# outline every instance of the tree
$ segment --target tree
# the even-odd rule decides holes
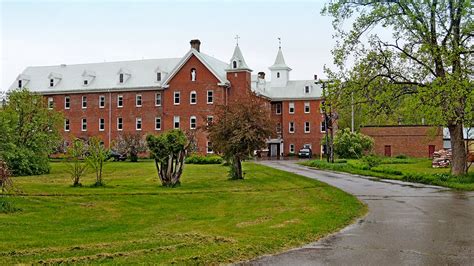
[[[174,187],[180,185],[180,178],[183,170],[184,162],[189,147],[191,143],[183,132],[178,129],[173,129],[157,136],[152,135],[148,135],[146,139],[148,148],[150,151],[151,155],[155,162],[159,178],[163,186],[170,187]]]
[[[227,105],[218,106],[216,110],[215,121],[208,126],[209,138],[212,144],[212,149],[216,152],[222,154],[224,158],[230,165],[230,177],[233,179],[243,179],[242,166],[241,161],[253,155],[254,151],[265,147],[267,139],[275,133],[274,121],[271,118],[269,105],[264,99],[260,98],[253,94],[250,94],[230,103]]]
[[[59,131],[62,121],[61,114],[53,110],[48,109],[43,97],[33,93],[24,88],[11,91],[8,94],[8,99],[5,106],[0,109],[0,156],[7,164],[13,175],[32,175],[48,173],[50,170],[48,157],[58,145],[62,139]]]
[[[120,135],[119,135],[117,140],[114,145],[114,149],[119,153],[123,154],[127,154],[131,162],[138,162],[138,153],[146,151],[146,144],[142,137],[142,135],[138,133],[132,134],[134,133],[125,133]]]
[[[362,157],[365,152],[369,152],[373,147],[374,142],[372,138],[357,132],[351,132],[349,128],[345,128],[338,131],[337,132],[334,139],[334,150],[337,155],[342,158],[358,158]]]
[[[86,154],[86,148],[83,141],[79,139],[73,139],[71,146],[67,150],[67,156],[65,162],[66,167],[66,171],[70,174],[74,187],[81,186],[80,179],[86,172],[88,166],[83,160]]]
[[[108,150],[104,146],[100,138],[96,137],[91,137],[88,141],[88,145],[86,155],[86,161],[89,166],[93,169],[96,175],[96,182],[93,186],[101,186],[105,185],[105,184],[102,178],[103,166],[108,158]]]
[[[450,130],[453,159],[451,174],[458,175],[466,174],[467,169],[465,147],[462,134],[464,125],[469,126],[474,123],[474,95],[472,78],[474,69],[473,58],[473,36],[474,27],[471,0],[434,0],[420,1],[416,0],[392,1],[354,1],[338,0],[327,4],[321,13],[333,16],[333,26],[336,31],[337,44],[333,51],[334,61],[338,68],[337,72],[327,69],[329,77],[336,81],[331,88],[332,100],[344,106],[352,95],[357,102],[366,104],[372,115],[385,115],[393,113],[402,106],[406,107],[405,113],[416,112],[422,113],[430,123],[446,126]],[[353,24],[349,31],[344,30],[344,22],[353,18]],[[351,58],[354,62],[353,67],[346,69],[347,60]],[[384,33],[378,34],[371,29]]]

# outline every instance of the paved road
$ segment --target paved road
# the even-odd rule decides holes
[[[356,196],[368,205],[369,209],[368,215],[349,227],[331,236],[300,248],[276,255],[262,257],[250,262],[250,264],[295,265],[453,265],[474,265],[474,192],[455,192],[444,188],[400,182],[382,181],[373,181],[367,178],[344,174],[324,172],[311,169],[298,165],[293,161],[263,161],[262,164],[322,181],[348,192]]]

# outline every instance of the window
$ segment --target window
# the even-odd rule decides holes
[[[105,120],[104,118],[100,118],[99,121],[99,131],[104,131],[105,129]]]
[[[208,153],[211,154],[209,153],[214,153],[212,147],[212,142],[208,141],[206,147],[207,154]]]
[[[320,113],[323,114],[324,113],[324,109],[325,101],[322,101],[320,104]]]
[[[322,120],[324,121],[321,121],[320,131],[322,132],[326,132],[326,121]]]
[[[289,144],[289,151],[290,153],[294,153],[295,151],[295,145],[293,144]]]
[[[208,125],[212,124],[213,120],[213,116],[207,116],[207,125]]]
[[[70,109],[70,97],[68,96],[67,95],[64,99],[64,108],[66,109]]]
[[[54,79],[50,79],[50,87],[53,87],[54,85]]]
[[[123,83],[124,81],[124,75],[125,74],[121,73],[119,75],[119,83]]]
[[[174,92],[174,103],[175,105],[179,105],[180,103],[180,92]]]
[[[83,80],[83,85],[86,85],[84,86],[88,85],[88,80]]]
[[[121,131],[122,129],[123,131],[123,121],[122,117],[118,117],[117,120],[117,130]]]
[[[157,81],[161,81],[161,72],[157,72]]]
[[[82,96],[82,106],[83,110],[85,108],[87,108],[87,97],[86,96]]]
[[[196,129],[196,127],[197,121],[196,116],[191,116],[190,119],[190,129]]]
[[[137,94],[136,97],[136,107],[141,107],[142,105],[142,96],[141,94]]]
[[[304,128],[304,132],[306,133],[310,133],[310,122],[305,122]]]
[[[22,80],[18,80],[18,88],[22,88]]]
[[[289,122],[289,133],[294,133],[295,131],[294,122]]]
[[[49,97],[48,100],[48,109],[53,109],[54,105],[54,101],[52,97]]]
[[[70,130],[70,121],[69,119],[65,119],[64,122],[64,131],[69,132]]]
[[[304,90],[306,94],[310,93],[310,86],[306,85],[304,89]]]
[[[233,61],[233,67],[234,69],[237,68],[237,62],[235,61]]]
[[[277,103],[275,107],[276,110],[276,114],[281,114],[281,103]]]
[[[119,108],[123,107],[123,97],[122,95],[118,95],[117,98],[117,107]]]
[[[197,93],[194,91],[193,90],[190,94],[190,104],[196,104],[197,102]]]
[[[105,106],[105,96],[101,95],[100,97],[99,95],[99,108],[104,108]]]
[[[155,130],[161,130],[161,117],[155,117]]]
[[[310,113],[310,102],[305,102],[304,105],[304,112],[306,113]]]
[[[290,102],[289,105],[289,112],[290,114],[294,114],[295,110],[295,107],[294,102]]]
[[[161,106],[161,101],[162,103],[161,96],[161,92],[160,94],[159,92],[155,94],[155,106]]]
[[[87,120],[86,118],[82,118],[81,125],[81,130],[83,131],[87,131]]]
[[[276,130],[277,133],[281,133],[281,123],[277,123]]]
[[[280,72],[277,72],[277,78],[280,78]]]
[[[208,90],[207,93],[207,102],[208,104],[212,104],[213,102],[213,90]]]
[[[136,130],[142,130],[142,119],[140,118],[136,118]]]
[[[173,123],[174,121],[174,129],[179,129],[180,125],[180,117],[178,116],[174,116]]]
[[[191,77],[191,81],[196,81],[196,69],[194,68],[192,68],[190,72]]]

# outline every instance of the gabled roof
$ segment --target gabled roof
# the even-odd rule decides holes
[[[199,52],[192,47],[182,58],[178,63],[173,69],[164,81],[162,86],[165,87],[193,55],[210,70],[210,71],[219,81],[220,85],[228,84],[229,82],[226,77],[225,69],[227,66],[227,64],[217,59],[203,53]]]
[[[263,95],[275,101],[281,100],[300,99],[317,99],[322,98],[322,87],[321,83],[317,83],[313,80],[289,80],[286,86],[282,87],[273,87],[271,82],[263,80],[259,80],[256,75],[252,75],[251,87],[253,91]],[[310,86],[310,93],[305,93],[305,86]]]

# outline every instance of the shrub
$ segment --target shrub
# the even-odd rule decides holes
[[[352,160],[348,161],[347,165],[353,168],[363,170],[370,170],[370,169],[369,165],[362,161],[356,160]]]
[[[372,171],[382,173],[393,175],[397,175],[401,176],[404,174],[400,171],[395,169],[383,167],[378,166],[380,167],[374,167],[370,169]]]
[[[0,197],[0,213],[11,213],[19,211],[21,211],[21,209],[16,207],[4,197]]]
[[[395,156],[395,158],[400,159],[408,159],[408,156],[404,155],[405,154],[402,154]]]
[[[185,159],[185,163],[188,164],[221,164],[223,161],[222,157],[215,155],[209,155],[205,156],[197,154],[193,154]]]
[[[373,139],[367,136],[360,133],[355,132],[351,132],[347,127],[346,129],[338,130],[334,138],[334,151],[339,157],[344,158],[360,158],[365,152],[369,152],[373,146]]]
[[[372,155],[367,155],[369,156],[364,156],[362,159],[363,162],[367,164],[369,168],[372,168],[377,166],[381,164],[382,160],[382,159],[376,156]]]
[[[347,163],[347,160],[345,159],[337,159],[333,162],[336,163]]]

